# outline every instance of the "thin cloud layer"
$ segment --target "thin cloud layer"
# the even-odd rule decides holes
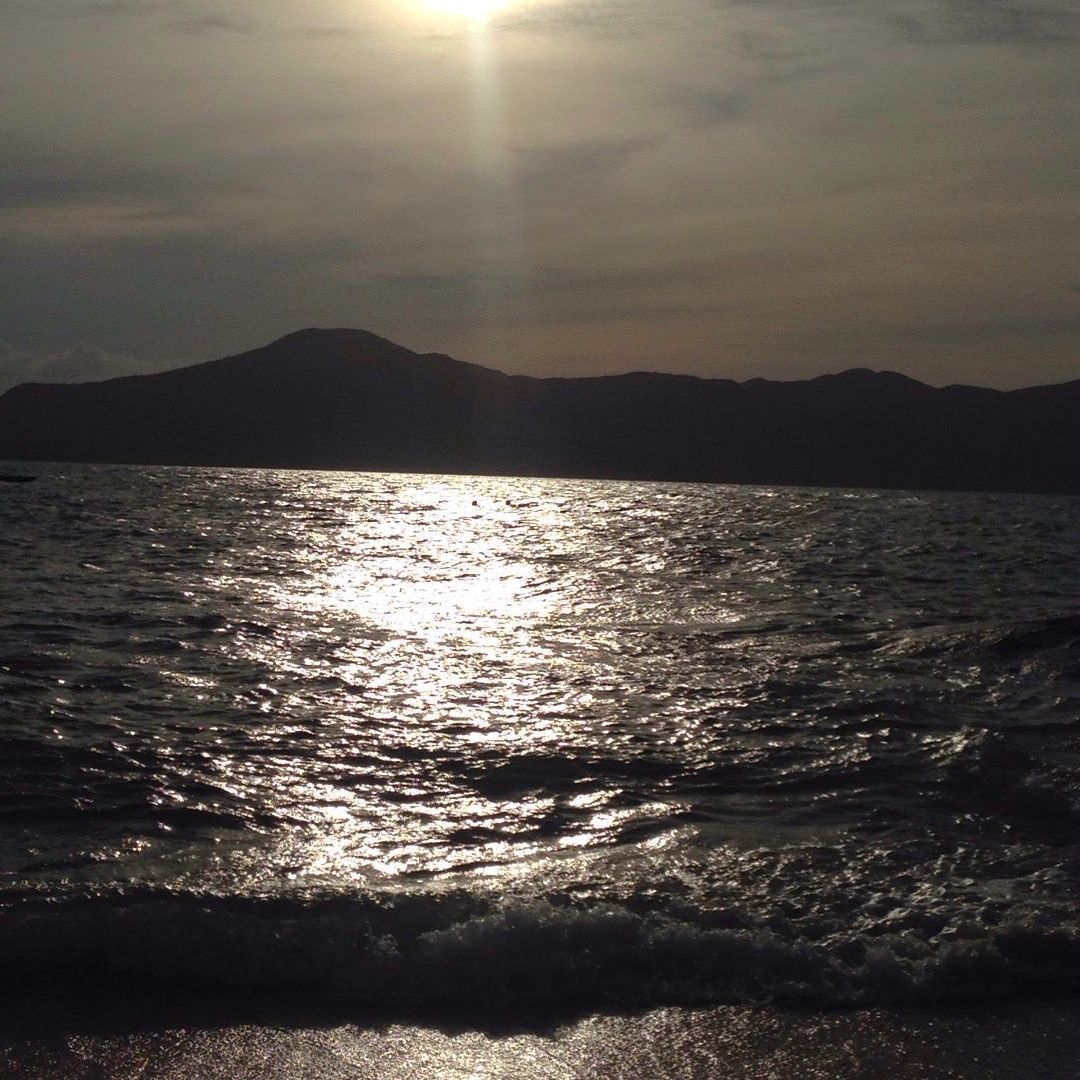
[[[0,345],[0,393],[21,382],[65,383],[102,380],[136,374],[145,374],[166,369],[177,365],[166,360],[149,360],[126,354],[109,353],[80,343],[67,349],[53,353],[34,353]]]

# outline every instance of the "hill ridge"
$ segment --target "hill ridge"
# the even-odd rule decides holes
[[[460,472],[876,487],[959,488],[1080,493],[1080,381],[1013,391],[966,387],[933,387],[898,372],[856,368],[799,381],[713,379],[646,371],[576,378],[516,376],[437,353],[418,353],[364,329],[306,327],[256,349],[168,371],[79,384],[23,383],[0,396],[0,459]]]

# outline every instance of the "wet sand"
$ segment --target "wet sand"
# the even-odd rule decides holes
[[[9,1001],[0,1024],[0,1077],[151,1080],[275,1080],[294,1077],[315,1080],[421,1080],[464,1077],[480,1080],[585,1080],[690,1080],[833,1080],[850,1076],[894,1080],[1036,1080],[1073,1080],[1080,1075],[1080,1000],[1036,999],[937,1008],[816,1011],[734,1006],[700,1010],[666,1008],[635,1015],[596,1015],[583,1018],[494,1024],[475,1018],[449,1023],[429,1018],[313,1018],[293,1003],[255,1002],[238,1012],[234,1002],[207,996],[145,1000],[133,995],[66,994]]]

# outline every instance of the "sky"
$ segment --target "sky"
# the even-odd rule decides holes
[[[1080,378],[1080,3],[1056,0],[510,0],[484,16],[438,0],[0,0],[0,391],[24,379],[76,381],[172,367],[244,351],[306,326],[360,326],[419,351],[438,351],[513,373],[586,376],[644,369],[731,378],[804,378],[856,366],[897,370],[936,385],[959,382],[1007,388]]]

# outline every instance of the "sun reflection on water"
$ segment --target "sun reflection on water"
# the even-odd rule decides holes
[[[602,791],[570,807],[580,830],[572,839],[544,824],[560,811],[552,796],[530,798],[523,790],[462,792],[461,782],[512,751],[538,753],[558,744],[569,716],[562,684],[575,661],[543,642],[566,602],[564,569],[550,564],[581,543],[569,502],[522,506],[477,479],[432,478],[403,485],[373,511],[372,500],[363,500],[301,554],[305,568],[278,592],[277,603],[303,610],[314,635],[336,637],[333,672],[345,685],[329,727],[328,759],[376,746],[348,787],[316,782],[304,775],[319,771],[303,760],[292,774],[280,770],[274,780],[290,805],[301,807],[307,825],[298,851],[294,832],[282,861],[314,877],[432,874],[470,868],[489,874],[547,851],[587,843],[611,828],[614,820],[593,807],[604,802]],[[552,685],[552,708],[537,708],[531,683],[541,668]]]
[[[207,624],[227,662],[214,664],[215,682],[177,671],[174,684],[206,694],[208,713],[216,699],[228,698],[244,725],[214,724],[191,736],[201,748],[194,766],[173,787],[203,790],[199,806],[229,805],[238,825],[215,813],[215,862],[241,880],[331,888],[465,874],[503,882],[567,857],[615,849],[622,843],[655,844],[674,833],[680,802],[665,791],[662,758],[677,756],[700,724],[692,709],[670,710],[671,690],[656,684],[646,640],[668,616],[670,589],[656,569],[664,559],[649,506],[642,507],[615,486],[601,490],[586,483],[464,477],[345,475],[315,478],[291,493],[287,512],[273,500],[252,513],[290,531],[265,547],[268,562],[255,578],[238,578],[232,558],[215,563],[215,589],[247,599],[249,617],[232,625]],[[730,611],[715,597],[678,603],[707,621],[729,619]],[[681,647],[683,622],[663,648]]]
[[[543,580],[519,543],[524,533],[548,526],[558,529],[567,525],[557,514],[549,514],[546,521],[526,520],[511,507],[489,498],[481,503],[470,489],[448,480],[408,493],[394,512],[375,522],[364,512],[340,530],[338,548],[345,556],[319,566],[317,554],[314,580],[304,601],[313,606],[348,610],[378,630],[429,636],[503,634],[528,620],[540,618],[552,607],[554,592],[543,588]],[[373,556],[372,541],[382,549]]]

